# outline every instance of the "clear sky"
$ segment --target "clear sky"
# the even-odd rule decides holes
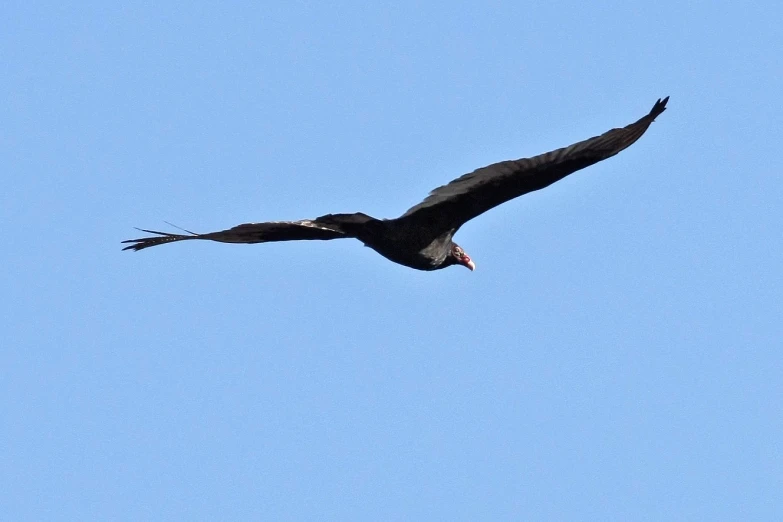
[[[783,161],[783,44],[780,2],[617,2],[182,2],[8,2],[0,22],[0,154],[4,179],[1,195],[0,520],[783,520]],[[455,238],[477,262],[476,273],[458,266],[428,274],[393,264],[354,241],[240,245],[189,242],[134,253],[120,252],[120,241],[140,235],[132,227],[170,229],[164,220],[202,233],[252,221],[308,218],[331,212],[362,212],[392,218],[422,199],[430,189],[487,163],[538,154],[635,121],[667,94],[670,106],[640,141],[618,156],[468,222]]]

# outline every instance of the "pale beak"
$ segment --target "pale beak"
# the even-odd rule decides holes
[[[471,260],[469,259],[465,262],[465,266],[471,270],[472,271],[474,271],[476,267],[475,263]]]

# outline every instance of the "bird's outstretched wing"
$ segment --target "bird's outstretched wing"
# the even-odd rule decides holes
[[[665,110],[668,97],[657,101],[649,113],[634,123],[622,128],[613,129],[599,136],[534,157],[500,162],[476,170],[432,191],[426,199],[410,209],[398,219],[429,228],[433,233],[457,229],[464,223],[494,207],[522,195],[545,187],[576,171],[613,156],[631,145],[643,135],[653,121]]]
[[[121,243],[130,243],[122,250],[132,250],[136,251],[162,244],[185,240],[201,239],[227,243],[256,243],[299,240],[328,240],[346,237],[353,237],[341,230],[338,224],[327,224],[318,222],[318,218],[314,220],[286,221],[242,224],[226,230],[202,234],[191,233],[185,234],[178,234],[141,229],[138,230],[157,236],[126,240]]]

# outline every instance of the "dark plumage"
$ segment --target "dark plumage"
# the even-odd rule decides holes
[[[354,237],[390,260],[409,267],[422,270],[435,270],[459,263],[473,270],[475,266],[471,259],[451,238],[465,222],[503,203],[519,196],[545,187],[574,172],[615,155],[637,141],[654,121],[666,108],[668,97],[657,101],[649,113],[626,127],[613,129],[603,134],[572,145],[530,158],[500,162],[476,170],[432,191],[426,199],[395,219],[376,219],[363,213],[326,215],[311,220],[287,221],[242,224],[226,230],[203,234],[177,234],[141,229],[157,236],[123,241],[131,244],[123,250],[138,250],[166,243],[196,239],[232,243],[256,243],[297,240],[327,240]]]

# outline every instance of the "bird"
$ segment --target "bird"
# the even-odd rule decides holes
[[[225,230],[201,234],[182,229],[183,234],[136,229],[154,236],[123,241],[126,250],[137,251],[163,244],[189,240],[206,240],[219,242],[248,244],[300,240],[329,240],[350,238],[357,239],[387,259],[413,269],[432,271],[459,265],[475,271],[475,263],[462,247],[453,241],[453,236],[466,222],[501,204],[523,195],[546,187],[573,173],[617,154],[637,141],[657,117],[665,111],[669,96],[656,101],[649,113],[625,127],[612,129],[595,137],[533,157],[498,162],[475,170],[431,191],[427,197],[400,216],[392,219],[377,219],[361,212],[329,214],[312,219],[293,221],[275,221],[241,224]]]

